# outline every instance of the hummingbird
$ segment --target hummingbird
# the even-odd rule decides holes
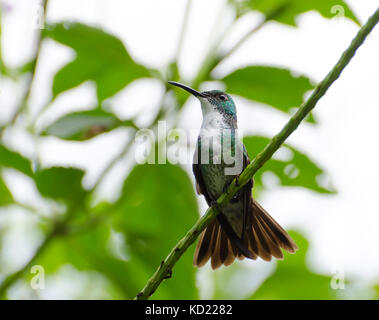
[[[210,258],[212,269],[216,269],[223,265],[227,266],[233,263],[236,258],[240,260],[246,258],[255,260],[259,257],[266,261],[271,261],[273,256],[277,259],[283,259],[282,249],[294,254],[298,247],[289,235],[267,212],[252,196],[253,178],[241,188],[227,205],[219,209],[219,214],[200,235],[193,259],[193,264],[198,267],[204,266]],[[235,103],[230,95],[220,90],[215,90],[200,92],[181,83],[169,81],[170,84],[183,89],[195,96],[200,101],[203,119],[195,150],[192,168],[196,182],[196,190],[199,195],[203,195],[209,207],[215,205],[216,201],[234,179],[238,182],[238,176],[250,162],[246,148],[238,138],[237,114]]]

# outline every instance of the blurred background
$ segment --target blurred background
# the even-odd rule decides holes
[[[156,132],[158,121],[164,120],[168,130],[178,128],[189,134],[189,141],[175,139],[178,130],[169,131],[167,145],[174,144],[191,158],[201,121],[201,110],[197,100],[185,93],[167,86],[167,80],[180,81],[201,90],[221,89],[231,93],[237,105],[239,122],[250,157],[254,157],[284,125],[295,110],[333,66],[367,18],[377,9],[378,1],[329,0],[317,1],[283,0],[207,0],[142,0],[138,1],[120,0],[0,0],[0,295],[2,299],[129,299],[136,295],[173,247],[206,209],[205,200],[196,195],[190,161],[179,164],[136,164],[136,155],[144,152],[135,140],[136,133],[146,128]],[[379,154],[377,145],[379,108],[378,85],[379,32],[375,28],[341,76],[321,100],[312,114],[255,177],[254,195],[274,218],[290,232],[300,248],[296,255],[286,255],[284,261],[239,261],[213,272],[208,265],[199,270],[192,267],[193,245],[174,267],[172,278],[163,282],[152,298],[159,299],[374,299],[379,297],[379,205],[377,201],[378,162]]]

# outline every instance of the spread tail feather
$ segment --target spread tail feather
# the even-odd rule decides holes
[[[202,267],[210,258],[212,269],[216,269],[222,265],[228,266],[237,258],[241,260],[247,257],[255,260],[259,255],[264,261],[269,261],[274,257],[278,259],[283,259],[283,254],[281,248],[293,254],[297,250],[297,246],[288,234],[255,200],[251,200],[251,204],[247,213],[246,226],[246,231],[243,239],[236,243],[234,239],[229,238],[217,219],[211,222],[205,230],[201,234],[196,248],[193,262],[195,266]],[[245,250],[241,251],[241,242]]]

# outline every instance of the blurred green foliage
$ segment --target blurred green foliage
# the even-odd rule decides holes
[[[310,11],[316,11],[326,18],[334,18],[337,10],[343,10],[342,14],[359,25],[360,24],[356,16],[345,2],[340,0],[309,0],[305,1],[301,0],[241,0],[243,1],[235,0],[230,1],[235,4],[240,10],[255,10],[260,12],[269,17],[277,10],[280,9],[280,14],[274,17],[273,20],[293,26],[297,26],[296,19],[298,15]]]
[[[11,193],[6,185],[2,179],[0,179],[0,206],[4,206],[9,205],[13,203],[13,198]]]
[[[306,300],[307,299],[337,299],[338,290],[331,288],[331,277],[315,273],[309,270],[306,263],[306,256],[309,245],[308,241],[298,233],[290,232],[290,234],[299,247],[299,251],[293,254],[284,253],[284,260],[277,262],[277,267],[273,274],[268,277],[250,298],[255,300],[260,299],[275,299],[279,300],[298,299]]]
[[[45,36],[72,48],[76,54],[76,58],[60,70],[55,76],[52,89],[54,97],[65,91],[75,87],[88,80],[92,80],[96,82],[97,86],[97,96],[100,102],[118,92],[135,79],[150,76],[147,68],[139,64],[135,63],[128,53],[122,42],[114,36],[99,29],[78,23],[70,23],[66,22],[56,25],[47,27],[44,32]]]
[[[64,263],[70,263],[80,270],[93,270],[105,275],[115,289],[115,298],[133,298],[144,285],[146,281],[153,273],[167,254],[197,219],[198,205],[193,191],[191,182],[186,172],[178,166],[168,164],[162,166],[144,165],[136,166],[125,181],[120,199],[114,204],[101,204],[92,213],[92,217],[103,217],[93,222],[87,230],[85,226],[90,222],[86,220],[73,223],[69,226],[75,230],[75,225],[80,228],[75,234],[57,239],[51,245],[51,249],[45,253],[38,263],[44,266],[48,266],[46,273],[55,273]],[[195,270],[192,265],[193,248],[186,253],[173,270],[173,277],[162,285],[154,297],[158,299],[174,299],[178,297],[185,299],[198,299],[197,289],[195,285]],[[72,174],[72,181],[76,182],[77,174]],[[120,241],[115,240],[115,235]]]
[[[22,156],[18,153],[10,150],[4,146],[0,144],[0,166],[3,167],[8,167],[13,168],[29,176],[32,176],[33,174],[31,167],[31,161]]]
[[[55,136],[62,139],[82,141],[92,138],[97,135],[114,129],[124,124],[117,116],[110,112],[105,111],[100,108],[96,108],[96,109],[78,112],[74,112],[66,115],[56,121],[47,127],[42,133],[44,135],[49,136]],[[128,126],[128,122],[124,122]]]
[[[180,239],[195,222],[198,217],[198,206],[191,182],[186,172],[179,167],[170,164],[160,165],[146,165],[136,166],[126,179],[123,187],[117,210],[118,214],[115,223],[115,229],[123,233],[130,248],[131,261],[130,266],[143,267],[147,274],[152,275],[156,268]],[[197,290],[195,284],[195,271],[192,265],[193,248],[190,248],[175,267],[172,278],[161,286],[157,292],[156,298],[169,298],[174,299],[180,297],[184,299],[192,299],[197,298]],[[147,278],[142,277],[138,287],[142,288]]]
[[[320,184],[321,180],[319,177],[326,174],[319,166],[306,155],[288,144],[284,144],[281,148],[288,152],[285,156],[286,159],[277,159],[274,157],[265,164],[265,170],[258,171],[254,177],[255,185],[259,187],[264,187],[262,179],[262,175],[266,172],[271,172],[278,178],[282,186],[302,187],[321,193],[333,193],[336,191],[330,186],[324,186]],[[262,136],[251,136],[244,138],[243,141],[248,151],[249,157],[252,159],[259,154],[270,141],[270,139]]]
[[[311,90],[314,86],[310,80],[304,76],[295,76],[288,70],[279,68],[264,66],[250,66],[235,71],[220,80],[226,84],[226,89],[229,93],[241,96],[253,101],[264,103],[284,112],[289,113],[294,106],[298,106],[302,103],[304,95],[307,91]]]
[[[51,168],[43,169],[36,172],[34,179],[37,187],[41,195],[51,198],[64,201],[71,204],[72,203],[77,204],[82,202],[86,193],[82,186],[82,179],[84,175],[84,171],[74,168],[53,167]]]
[[[113,203],[103,202],[96,204],[94,190],[86,190],[81,182],[86,172],[78,168],[58,167],[42,168],[36,159],[29,159],[12,150],[2,136],[0,151],[0,206],[24,206],[16,201],[3,179],[3,172],[10,168],[30,178],[42,196],[65,207],[64,223],[32,262],[43,266],[48,276],[54,275],[64,266],[68,264],[83,272],[91,271],[106,279],[108,285],[103,297],[122,298],[132,298],[136,295],[177,242],[193,224],[199,215],[197,197],[187,172],[178,165],[135,165],[125,179],[118,199]],[[166,87],[166,80],[183,81],[175,59],[158,71],[149,69],[130,56],[122,41],[115,36],[99,28],[79,23],[64,21],[60,23],[48,25],[42,33],[42,41],[48,38],[73,49],[76,57],[56,73],[51,87],[52,101],[62,93],[88,81],[96,83],[98,105],[91,110],[67,113],[39,132],[31,130],[37,140],[49,135],[68,140],[83,141],[123,126],[137,130],[132,119],[120,119],[112,112],[103,108],[104,100],[114,95],[136,79],[158,77]],[[254,65],[235,70],[221,79],[229,92],[288,114],[302,103],[305,93],[314,88],[314,82],[304,75],[296,76],[288,69],[271,66]],[[308,241],[297,233],[292,234],[300,249],[295,255],[285,255],[284,261],[278,262],[276,269],[255,292],[249,293],[250,299],[333,299],[338,297],[330,287],[330,277],[310,271],[305,263]],[[256,185],[264,191],[263,174],[269,171],[277,177],[280,185],[304,188],[319,193],[334,193],[335,189],[320,184],[318,177],[326,172],[310,157],[293,146],[284,145],[291,156],[287,159],[272,159],[255,176]],[[314,10],[326,18],[334,17],[332,8],[335,4],[343,7],[346,17],[359,24],[355,15],[343,1],[319,0],[306,1],[296,0],[248,0],[244,1],[229,1],[236,12],[236,21],[244,14],[252,10],[263,13],[267,18],[296,27],[296,19],[299,14]],[[152,298],[158,299],[197,299],[199,295],[196,279],[197,270],[192,266],[193,247],[184,254],[176,266],[171,279],[164,281]],[[30,76],[35,59],[10,72],[3,62],[0,49],[0,74],[20,77]],[[270,141],[269,137],[251,136],[244,139],[251,159]],[[51,205],[51,219],[41,221],[36,227],[40,231],[53,230],[59,214]],[[181,90],[170,92],[175,95],[173,112],[180,118],[182,107],[187,97]],[[211,70],[198,70],[202,81],[213,80]],[[230,288],[223,288],[214,295],[218,299],[226,296],[222,292],[229,291],[228,298],[233,298]],[[26,281],[32,277],[25,268],[19,275]],[[230,277],[239,272],[238,263],[230,267]],[[3,249],[2,242],[5,231],[0,229],[0,260]],[[2,123],[1,132],[5,131],[15,123]],[[7,270],[1,277],[12,274],[12,270]],[[167,106],[163,105],[157,114],[163,115],[162,110]],[[149,127],[155,128],[158,118]]]

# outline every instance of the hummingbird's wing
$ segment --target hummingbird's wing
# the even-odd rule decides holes
[[[218,200],[216,199],[212,199],[210,195],[208,193],[201,173],[200,168],[199,161],[197,161],[193,163],[192,167],[196,182],[196,190],[199,195],[204,195],[208,205],[211,206],[213,201]],[[244,194],[245,210],[243,210],[246,211],[247,205],[249,201],[248,201],[251,196],[251,192],[253,185],[253,179],[251,179],[251,181],[246,184],[243,189],[244,190]],[[248,154],[244,145],[243,146],[243,171],[250,162],[250,160]],[[245,220],[245,216],[246,216],[245,212],[244,213],[244,222]],[[196,158],[197,157],[197,153],[196,152],[195,157]],[[245,222],[244,223],[245,226]]]
[[[248,238],[246,237],[245,242],[238,236],[222,212],[220,212],[214,221],[210,223],[206,229],[200,236],[194,258],[194,265],[201,266],[205,264],[211,256],[212,269],[218,268],[221,264],[228,265],[232,263],[236,257],[243,258],[245,256],[252,259],[256,259],[257,256],[248,250]],[[195,150],[195,158],[198,161],[194,161],[192,168],[196,181],[196,189],[199,194],[203,194],[209,206],[211,206],[213,201],[218,200],[212,198],[207,191],[207,189],[203,179],[199,163],[200,163]],[[243,195],[246,200],[245,203],[248,204],[248,199],[251,195],[252,182],[245,185],[244,188]],[[247,164],[246,159],[244,159],[244,169]],[[244,211],[248,210],[247,204],[244,207]],[[248,160],[247,152],[246,155]]]
[[[201,194],[204,195],[205,198],[208,205],[211,206],[212,200],[206,189],[202,175],[200,169],[200,165],[196,163],[193,163],[192,167],[196,182],[196,189],[198,194],[201,195]]]
[[[244,186],[243,191],[243,200],[244,204],[243,219],[243,225],[242,239],[243,241],[246,237],[246,232],[248,224],[248,217],[250,212],[252,193],[252,189],[254,182],[253,178],[251,178],[249,182]],[[243,144],[243,171],[250,163],[250,159],[247,151],[245,146]]]

